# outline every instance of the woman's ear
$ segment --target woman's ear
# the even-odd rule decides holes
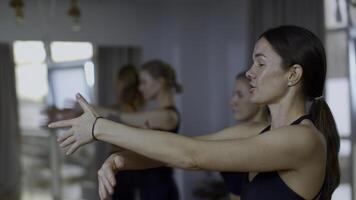
[[[303,70],[302,66],[298,64],[295,64],[289,68],[288,73],[288,86],[293,86],[297,84],[302,80]]]

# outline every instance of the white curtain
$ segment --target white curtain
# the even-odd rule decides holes
[[[15,85],[15,74],[11,48],[10,45],[0,44],[0,199],[13,200],[18,199],[20,183],[21,171],[19,158],[20,154],[20,137],[18,121],[17,99]]]

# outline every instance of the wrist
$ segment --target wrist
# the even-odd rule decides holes
[[[97,136],[98,128],[99,120],[100,122],[102,118],[103,120],[103,117],[100,116],[96,117],[92,126],[92,134],[91,132],[93,140],[98,140]]]

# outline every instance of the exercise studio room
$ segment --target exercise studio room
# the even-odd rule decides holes
[[[0,200],[307,200],[356,200],[356,0],[0,0]]]

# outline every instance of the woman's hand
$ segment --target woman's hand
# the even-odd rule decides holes
[[[76,97],[77,100],[84,112],[82,115],[77,118],[67,120],[59,121],[49,124],[49,128],[57,128],[72,127],[68,130],[57,139],[60,144],[60,148],[67,149],[66,154],[69,155],[73,153],[80,147],[93,141],[94,139],[92,135],[92,130],[95,120],[99,116],[95,111],[80,94],[77,94]]]
[[[98,173],[99,191],[99,195],[101,200],[105,200],[109,198],[114,192],[114,188],[116,184],[115,174],[124,166],[124,158],[118,154],[112,154],[107,158],[102,166],[99,170]]]

